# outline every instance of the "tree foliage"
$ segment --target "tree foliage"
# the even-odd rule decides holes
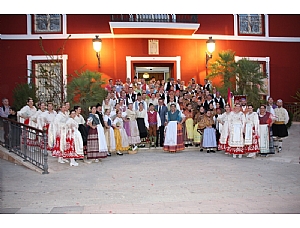
[[[255,61],[251,61],[245,58],[243,58],[237,62],[237,78],[236,82],[237,88],[237,94],[243,95],[247,95],[247,101],[248,103],[252,103],[255,108],[258,108],[262,101],[262,94],[266,93],[264,86],[264,80],[267,76],[262,72],[261,71],[259,62]]]
[[[76,75],[68,75],[71,79],[67,86],[67,99],[70,103],[71,107],[78,105],[82,107],[82,114],[85,118],[88,114],[89,107],[98,103],[102,104],[102,102],[107,95],[106,90],[101,87],[105,82],[101,77],[101,73],[97,72],[93,72],[88,70],[80,73],[76,72],[75,71]]]
[[[22,83],[18,84],[17,84],[13,91],[13,100],[14,100],[13,104],[16,109],[16,110],[20,110],[26,103],[28,98],[31,97],[35,103],[36,102],[39,101],[38,100],[36,96],[36,88],[34,84]]]
[[[244,58],[236,62],[235,61],[235,52],[230,50],[219,52],[219,57],[215,62],[211,63],[210,67],[211,73],[207,77],[208,79],[212,78],[219,77],[221,81],[221,87],[217,88],[220,92],[223,97],[226,97],[228,88],[230,88],[231,92],[235,95],[247,95],[247,102],[253,104],[254,108],[258,107],[262,101],[262,95],[265,91],[264,90],[264,80],[266,77],[266,75],[260,71],[260,64],[256,61],[252,61]]]
[[[230,88],[231,92],[235,90],[234,86],[232,82],[236,75],[237,65],[234,59],[235,54],[236,53],[231,50],[227,50],[229,51],[223,51],[219,53],[219,58],[214,62],[210,64],[209,68],[211,72],[209,73],[207,77],[208,79],[218,77],[221,79],[221,87],[218,88],[222,96],[228,95],[227,94],[227,89]]]

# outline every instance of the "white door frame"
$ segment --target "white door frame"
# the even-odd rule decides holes
[[[126,56],[126,78],[130,78],[131,80],[131,71],[132,61],[143,61],[147,62],[148,61],[160,61],[158,62],[165,61],[176,61],[176,79],[181,79],[181,68],[180,66],[181,56],[171,57],[138,57]]]

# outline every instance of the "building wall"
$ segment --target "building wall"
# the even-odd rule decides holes
[[[196,34],[224,35],[228,35],[228,39],[216,39],[216,49],[210,62],[215,61],[218,57],[219,52],[230,49],[234,51],[238,57],[270,57],[270,77],[271,95],[276,99],[280,98],[286,101],[294,101],[292,97],[300,86],[300,68],[295,50],[300,50],[300,42],[283,42],[244,40],[234,37],[233,15],[199,15],[198,20],[200,27]],[[92,39],[82,38],[75,38],[71,37],[65,44],[64,54],[68,54],[67,69],[68,74],[73,74],[78,69],[102,72],[104,78],[120,79],[125,80],[126,76],[126,56],[148,57],[148,38],[102,38],[101,63],[102,68],[98,69],[97,60],[92,45]],[[27,81],[27,55],[43,55],[38,39],[1,39],[1,64],[0,75],[2,83],[0,85],[0,97],[7,97],[12,101],[12,91],[16,84]],[[181,79],[187,81],[194,77],[198,82],[202,83],[206,75],[205,62],[206,41],[207,39],[199,38],[200,39],[159,38],[159,57],[170,57],[181,56]],[[111,15],[67,15],[67,34],[90,34],[95,35],[110,34],[109,22]],[[300,37],[299,23],[295,25],[295,21],[300,20],[299,15],[269,15],[269,21],[270,29],[269,36],[292,37]],[[26,15],[0,15],[2,34],[26,34]],[[65,39],[43,39],[43,47],[50,53],[55,53],[63,44]],[[217,86],[220,80],[216,79],[212,82]],[[293,24],[295,26],[283,26]],[[16,24],[20,26],[12,26]]]

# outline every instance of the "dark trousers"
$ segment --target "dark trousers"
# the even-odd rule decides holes
[[[158,136],[156,139],[156,145],[158,148],[158,138],[159,138],[159,145],[161,147],[163,147],[164,143],[164,132],[165,126],[160,126],[157,132],[157,136],[159,135],[159,137]]]

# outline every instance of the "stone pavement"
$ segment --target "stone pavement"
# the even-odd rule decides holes
[[[289,137],[283,141],[283,152],[266,157],[234,159],[222,152],[211,153],[199,152],[199,148],[190,148],[182,152],[174,154],[164,152],[160,149],[147,149],[141,150],[136,154],[113,155],[97,163],[87,164],[79,161],[79,167],[71,167],[67,164],[58,164],[56,158],[49,157],[49,174],[40,174],[21,165],[15,164],[6,160],[0,159],[1,182],[1,198],[0,213],[13,214],[41,214],[45,213],[62,214],[263,214],[296,214],[300,213],[300,166],[299,162],[300,150],[300,123],[294,123],[289,130]]]

